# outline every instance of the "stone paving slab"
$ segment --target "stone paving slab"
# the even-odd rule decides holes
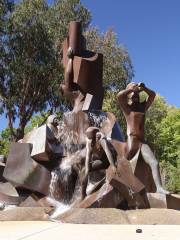
[[[51,210],[51,208],[41,207],[16,207],[14,208],[1,211],[0,212],[0,221],[47,221],[48,219],[48,214]]]
[[[71,224],[63,224],[52,222],[18,222],[0,222],[0,240],[41,240],[39,239],[47,240],[72,240],[85,240],[110,240],[115,239],[138,240],[170,240],[168,239],[179,240],[180,238],[180,230],[179,226],[173,225],[169,225],[165,226],[161,225],[103,225]],[[142,231],[140,234],[135,231],[140,228]]]
[[[87,224],[143,224],[160,225],[162,224],[167,225],[171,224],[172,225],[180,225],[180,211],[169,209],[147,209],[131,210],[125,211],[117,209],[111,208],[90,208],[86,209],[78,208],[73,208],[62,213],[57,215],[55,220],[64,223]],[[35,207],[19,207],[15,208],[0,211],[0,221],[49,221],[50,219],[49,214],[53,213],[51,208]]]
[[[169,209],[147,209],[131,210],[125,211],[117,209],[109,208],[93,208],[89,209],[71,209],[55,218],[60,221],[66,223],[90,224],[148,224],[152,225],[157,224],[161,225],[162,224],[169,225],[167,224],[180,225],[180,211]]]

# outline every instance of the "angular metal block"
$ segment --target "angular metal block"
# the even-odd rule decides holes
[[[86,95],[82,109],[82,111],[87,111],[98,110],[102,108],[102,101],[103,97],[101,96],[102,97],[92,95],[92,94],[87,93]],[[103,95],[103,92],[102,93]]]
[[[31,143],[33,147],[32,148],[31,156],[35,159],[45,161],[49,160],[47,152],[48,151],[47,146],[47,127],[48,126],[44,125],[38,128],[33,129],[32,131],[25,135],[24,139],[21,141],[24,143]]]
[[[134,174],[145,186],[147,192],[151,192],[151,193],[156,191],[156,187],[153,179],[152,172],[148,164],[146,163],[145,162],[142,158],[141,154],[140,154],[137,161],[136,165],[134,167]]]
[[[28,189],[39,192],[43,194],[47,195],[49,191],[49,187],[51,176],[50,172],[44,167],[32,159],[30,155],[31,153],[31,144],[25,143],[11,143],[10,147],[10,151],[8,157],[5,169],[3,175],[7,180],[13,183]]]
[[[18,205],[23,201],[24,201],[25,198],[24,197],[20,197],[10,196],[6,194],[0,192],[0,202],[3,203],[10,205]]]
[[[49,156],[54,153],[55,154],[61,154],[62,156],[62,146],[51,143],[50,143],[52,139],[54,139],[53,133],[52,132],[46,124],[38,128],[32,130],[32,131],[25,135],[24,139],[21,141],[24,143],[30,143],[33,145],[31,155],[35,160],[40,161],[50,161]]]
[[[118,182],[122,183],[123,184],[129,188],[133,193],[137,193],[142,191],[145,188],[143,184],[136,178],[132,172],[131,166],[127,160],[122,160],[124,161],[119,162],[117,167],[117,171],[115,173],[113,172],[112,167],[109,167],[106,172],[106,175],[107,179],[110,183],[110,185],[113,181],[114,185],[116,185],[116,182],[118,186]]]
[[[99,93],[103,92],[102,74],[103,68],[103,56],[104,55],[96,53],[90,52],[88,53],[86,58],[77,56],[74,57],[73,65],[74,73],[74,80],[73,78],[74,83],[78,84],[82,90],[83,92],[92,94],[93,95],[98,96],[102,95],[101,98],[104,96]]]
[[[171,195],[160,193],[147,193],[148,200],[151,208],[164,208],[171,209],[180,210],[180,196],[178,195],[173,194]]]
[[[42,206],[38,203],[38,199],[36,199],[36,198],[33,194],[31,195],[24,200],[19,206],[22,207],[40,207]]]
[[[3,176],[3,174],[5,166],[4,165],[0,165],[0,182],[6,182],[6,180]]]
[[[15,197],[19,197],[19,195],[16,189],[11,183],[7,182],[3,183],[0,183],[0,193],[6,194],[6,195]]]
[[[115,208],[120,204],[123,199],[120,195],[117,190],[107,183],[105,183],[99,190],[92,194],[88,196],[81,202],[73,207],[80,208]]]
[[[176,194],[169,194],[171,195],[166,195],[167,207],[169,209],[173,209],[180,210],[180,195]]]
[[[109,167],[106,172],[107,182],[108,180],[109,184],[119,191],[120,195],[126,200],[128,205],[126,209],[131,208],[129,209],[136,208],[149,208],[149,203],[146,196],[145,192],[145,188],[143,184],[133,175],[131,168],[128,161],[124,159],[124,161],[119,162],[116,172],[113,172],[112,167]]]

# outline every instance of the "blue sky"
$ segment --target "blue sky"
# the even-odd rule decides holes
[[[135,71],[135,76],[133,81],[140,82],[145,82],[145,84],[163,96],[169,104],[180,107],[180,99],[179,95],[180,89],[180,0],[101,0],[80,0],[92,13],[92,26],[98,27],[102,32],[111,27],[117,34],[119,42],[123,44],[128,49]],[[0,130],[6,127],[6,121],[4,117],[1,117]]]
[[[168,103],[175,106],[180,107],[180,45],[180,0],[110,0],[99,1],[97,0],[82,0],[81,2],[91,11],[93,20],[92,21],[92,26],[97,26],[101,31],[105,31],[111,26],[117,34],[119,42],[123,44],[128,50],[134,67],[135,73],[134,81],[141,82],[145,82],[149,87],[153,89],[165,98]]]

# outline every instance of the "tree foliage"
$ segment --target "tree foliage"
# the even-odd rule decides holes
[[[11,133],[10,135],[10,130],[11,129],[7,128],[5,129],[2,131],[1,130],[0,137],[0,155],[8,156],[6,155],[8,155],[9,147]]]
[[[85,34],[85,36],[87,40],[87,45],[88,49],[98,52],[103,54],[103,81],[105,89],[106,90],[116,90],[116,91],[124,89],[128,83],[132,80],[133,75],[133,69],[131,61],[128,53],[126,49],[118,42],[117,37],[114,31],[111,29],[104,33],[100,33],[96,28],[93,28],[88,30]]]
[[[125,119],[122,112],[120,110],[117,105],[117,95],[118,93],[119,92],[110,90],[106,92],[105,97],[103,104],[103,111],[107,112],[111,112],[115,115],[117,120],[119,123],[123,133],[124,133],[124,136],[126,136],[126,124]]]
[[[148,142],[153,144],[154,151],[157,158],[160,163],[163,182],[169,190],[176,192],[180,191],[180,181],[179,177],[180,171],[180,109],[178,108],[172,107],[166,103],[163,97],[157,95],[154,102],[147,113],[146,120],[146,137]]]
[[[161,144],[161,163],[164,174],[165,181],[169,189],[175,191],[180,192],[180,177],[179,179],[180,173],[180,109],[178,108],[171,107],[168,111],[167,116],[162,120],[160,128],[159,140]]]
[[[157,94],[155,99],[148,111],[147,110],[146,116],[145,131],[146,139],[153,147],[157,157],[160,157],[160,152],[161,152],[160,148],[161,144],[159,140],[160,140],[160,135],[161,123],[163,119],[167,116],[168,108],[168,106],[163,97]]]
[[[6,25],[6,32],[3,33],[2,39],[4,39],[4,58],[1,57],[1,61],[0,90],[1,101],[3,109],[8,119],[9,128],[14,139],[17,140],[23,137],[25,127],[33,115],[33,114],[46,109],[47,107],[56,107],[60,100],[56,93],[59,85],[63,79],[63,71],[61,63],[61,58],[60,49],[56,46],[60,46],[67,33],[68,24],[70,20],[79,20],[83,22],[83,26],[86,27],[90,20],[90,12],[77,0],[62,0],[56,1],[54,5],[49,7],[45,0],[25,0],[15,5],[14,11],[10,14],[4,10],[4,21]],[[17,130],[14,129],[14,122],[17,118],[20,121]],[[6,3],[4,0],[3,5],[6,9]]]

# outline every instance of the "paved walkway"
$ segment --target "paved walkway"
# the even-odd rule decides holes
[[[139,226],[135,225],[104,225],[70,224],[64,224],[53,222],[44,222],[36,221],[32,222],[28,221],[24,222],[0,222],[0,240],[41,240],[66,240],[102,240],[146,240],[180,240],[180,227],[177,225],[143,225]],[[136,233],[136,229],[142,229],[142,233]]]

